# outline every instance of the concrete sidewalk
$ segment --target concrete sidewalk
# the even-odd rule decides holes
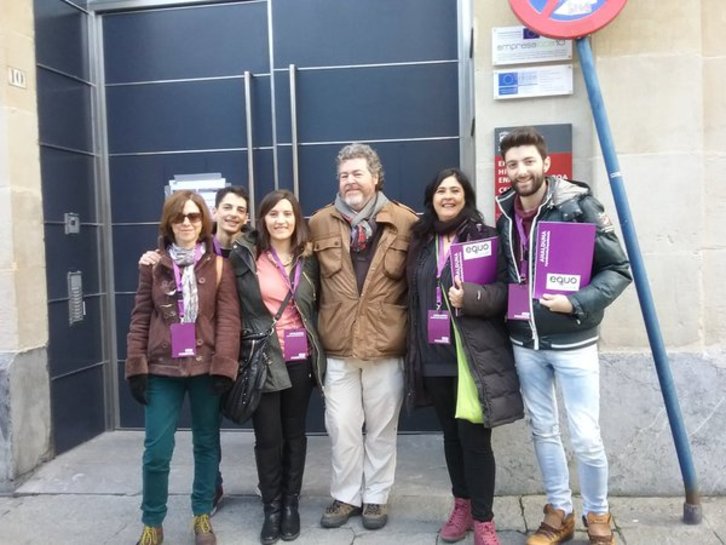
[[[143,437],[141,432],[118,431],[105,434],[45,464],[11,496],[0,496],[0,545],[134,545],[140,534],[140,465]],[[400,436],[396,484],[390,501],[391,515],[389,524],[380,531],[366,531],[357,517],[340,529],[326,530],[319,527],[320,514],[329,500],[329,442],[327,437],[311,437],[301,506],[302,534],[295,542],[300,545],[437,545],[437,532],[450,507],[450,489],[439,435]],[[726,545],[726,498],[704,498],[703,503],[704,520],[700,526],[686,526],[681,521],[683,498],[633,498],[611,497],[612,510],[620,543],[627,545]],[[220,545],[257,545],[263,509],[257,496],[252,434],[248,432],[224,432],[223,437],[223,472],[226,496],[222,507],[212,520]],[[191,441],[189,432],[179,432],[170,480],[169,513],[165,522],[165,545],[192,545],[189,494],[192,471]],[[526,533],[537,527],[541,519],[542,496],[502,496],[495,499],[495,519],[502,545],[524,545]],[[587,538],[580,522],[574,544],[587,544]],[[463,543],[474,543],[471,535]]]

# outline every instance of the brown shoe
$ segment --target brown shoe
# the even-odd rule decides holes
[[[160,545],[163,541],[163,529],[161,526],[157,527],[151,527],[145,525],[142,530],[142,534],[136,545]]]
[[[571,539],[574,535],[575,521],[573,512],[566,516],[564,511],[560,509],[554,509],[550,504],[546,504],[543,511],[545,516],[543,521],[537,531],[527,539],[526,545],[557,545]]]
[[[364,528],[371,530],[376,530],[384,527],[388,520],[388,509],[386,504],[381,504],[365,503],[362,515],[362,521]]]
[[[208,513],[203,515],[194,516],[193,521],[193,526],[195,537],[195,545],[216,545],[217,541],[211,523]]]
[[[325,510],[321,519],[320,523],[323,528],[337,528],[346,523],[351,516],[360,515],[361,513],[361,508],[338,500],[334,500]]]
[[[588,512],[587,516],[583,516],[583,522],[586,526],[590,545],[616,545],[616,540],[611,527],[612,518],[610,513],[598,514]]]

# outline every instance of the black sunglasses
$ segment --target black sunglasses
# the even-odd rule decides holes
[[[202,214],[198,212],[193,212],[195,213],[190,213],[186,214],[182,213],[177,214],[173,219],[172,217],[172,223],[176,224],[180,224],[184,223],[185,219],[189,219],[190,223],[199,223],[202,219]]]

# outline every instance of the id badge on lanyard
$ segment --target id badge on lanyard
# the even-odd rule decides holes
[[[526,284],[508,284],[508,303],[507,318],[510,320],[528,320],[530,316],[530,311],[529,284],[525,283]]]
[[[448,258],[448,252],[444,253],[439,251],[439,246],[442,245],[442,237],[438,235],[435,246],[435,252],[437,264],[436,285],[436,310],[428,310],[427,328],[428,344],[451,344],[451,320],[449,311],[441,308],[443,300],[440,279]]]
[[[530,317],[530,296],[529,281],[527,277],[528,267],[528,251],[529,237],[525,230],[523,221],[521,217],[516,214],[515,221],[519,235],[520,251],[519,276],[525,278],[525,283],[508,285],[508,301],[507,320],[528,320]]]
[[[308,357],[309,351],[307,335],[305,328],[290,328],[283,331],[284,346],[283,355],[285,361],[299,361],[304,360]],[[278,270],[288,288],[293,295],[299,284],[301,273],[301,262],[297,262],[292,283],[282,262],[274,249],[270,249],[270,255],[272,256]]]
[[[307,359],[309,353],[307,335],[305,328],[292,328],[284,330],[284,357],[285,361],[299,361]]]
[[[195,323],[188,323],[175,323],[170,325],[171,343],[171,357],[176,358],[196,356],[196,338]]]

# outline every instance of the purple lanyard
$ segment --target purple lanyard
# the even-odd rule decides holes
[[[183,289],[181,281],[181,272],[179,267],[176,262],[172,260],[172,264],[177,288],[177,293],[182,297],[177,300],[179,316],[182,317],[185,315],[185,309],[183,299]],[[195,264],[200,260],[201,256],[201,245],[197,244],[195,249],[195,253],[194,264]]]
[[[444,269],[447,264],[450,252],[450,246],[444,253],[443,248],[444,242],[442,236],[438,234],[435,245],[435,253],[437,262],[436,285],[436,309],[440,311],[442,304],[442,293],[440,280]],[[457,241],[457,237],[453,237],[452,244]]]
[[[515,221],[519,235],[520,253],[521,260],[519,264],[519,275],[526,279],[527,275],[527,260],[525,257],[528,251],[529,237],[525,230],[523,219],[520,215],[515,213]]]
[[[267,254],[272,256],[275,262],[277,268],[285,282],[290,292],[294,295],[296,289],[299,284],[299,280],[301,275],[301,270],[302,266],[300,261],[297,262],[292,283],[291,282],[288,274],[282,262],[274,248],[271,248]]]
[[[218,256],[223,256],[221,246],[216,237],[212,237],[212,242],[214,253]]]

